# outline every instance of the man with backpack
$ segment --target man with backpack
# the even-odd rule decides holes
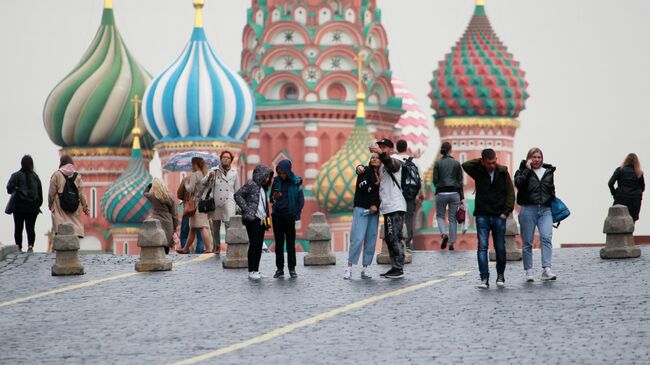
[[[58,234],[60,224],[69,223],[73,225],[75,233],[78,237],[84,237],[84,227],[81,214],[82,210],[87,216],[90,212],[84,195],[82,190],[83,184],[80,174],[77,172],[72,159],[69,155],[64,155],[60,157],[60,168],[51,176],[48,194],[48,207],[52,213],[53,233]]]
[[[409,251],[413,251],[413,244],[412,242],[414,230],[414,215],[417,208],[417,204],[423,200],[423,196],[420,193],[422,185],[422,180],[420,175],[418,166],[413,156],[408,155],[406,151],[408,147],[407,141],[402,139],[397,141],[396,147],[398,154],[391,156],[402,161],[402,168],[401,181],[402,193],[406,201],[406,207],[405,220],[407,228],[406,247]]]

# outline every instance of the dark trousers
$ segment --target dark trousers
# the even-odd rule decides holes
[[[259,218],[256,218],[252,221],[244,221],[249,240],[248,259],[248,272],[259,272],[259,264],[261,259],[265,230]]]
[[[31,248],[35,242],[35,224],[38,214],[39,213],[23,213],[13,212],[14,222],[14,228],[15,226],[14,234],[15,244],[19,246],[20,249],[22,249],[23,236],[23,228],[25,228],[27,234],[28,244]]]
[[[286,247],[288,266],[289,270],[294,270],[296,266],[296,254],[295,243],[296,237],[295,222],[296,222],[294,217],[290,215],[272,215],[272,222],[275,244],[276,268],[283,271],[284,263],[285,240],[286,242]]]
[[[407,229],[407,234],[405,242],[407,247],[412,247],[412,241],[414,233],[414,214],[416,210],[417,202],[414,198],[414,200],[406,200],[407,206],[407,210],[405,214],[405,221]]]
[[[506,266],[505,233],[506,225],[506,220],[498,216],[488,216],[480,215],[476,217],[476,222],[478,241],[477,257],[478,261],[480,276],[481,280],[489,280],[488,247],[490,231],[492,233],[493,243],[496,255],[497,266],[496,264],[497,274],[504,274]]]
[[[391,263],[393,269],[403,270],[404,262],[405,258],[404,247],[402,240],[402,233],[404,222],[404,218],[405,212],[400,211],[387,214],[384,215],[384,238],[386,242]]]
[[[614,205],[618,204],[627,206],[630,214],[635,222],[638,221],[641,205],[641,197],[615,197],[614,201]]]

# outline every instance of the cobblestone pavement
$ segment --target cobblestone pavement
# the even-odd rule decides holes
[[[649,364],[650,352],[650,249],[644,246],[641,258],[622,261],[601,261],[597,249],[556,249],[553,262],[559,281],[524,283],[521,262],[509,262],[506,274],[507,288],[493,289],[478,291],[475,252],[415,252],[414,263],[406,267],[406,279],[391,282],[377,277],[388,267],[372,265],[373,280],[361,280],[357,269],[351,282],[342,280],[345,256],[337,255],[338,266],[304,268],[299,256],[298,279],[247,281],[246,270],[224,270],[216,258],[186,264],[166,273],[148,273],[0,307],[0,364],[118,363],[123,364],[162,363],[178,361],[244,341],[284,326],[354,302],[437,278],[445,280],[421,289],[384,299],[274,338],[208,360],[203,363],[234,364],[352,364],[363,363],[428,364],[489,363],[564,364]],[[81,282],[132,271],[137,257],[101,255],[82,256],[88,274],[81,277],[51,277],[52,254],[19,254],[0,262],[0,304],[17,298]],[[273,255],[263,254],[262,272],[270,277],[274,270]],[[448,275],[463,270],[471,271],[468,275],[452,277]],[[175,261],[188,260],[188,256],[172,256]],[[539,252],[535,251],[535,265],[539,264]]]

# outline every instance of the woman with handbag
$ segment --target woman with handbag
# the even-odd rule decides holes
[[[522,242],[522,255],[526,281],[530,282],[534,281],[533,261],[532,254],[535,229],[539,230],[541,246],[542,273],[541,280],[556,280],[556,275],[551,271],[552,261],[552,240],[553,218],[551,208],[551,203],[555,197],[554,174],[556,168],[549,164],[544,164],[543,153],[539,148],[531,148],[528,153],[526,160],[522,160],[519,167],[514,176],[514,181],[517,188],[517,203],[520,207],[519,218]]]
[[[616,169],[613,174],[608,183],[610,191],[614,200],[614,205],[619,204],[627,206],[630,214],[635,222],[639,219],[639,214],[641,206],[642,196],[645,189],[645,184],[643,172],[641,169],[639,160],[636,154],[630,152],[626,157],[621,166]]]
[[[206,200],[204,194],[201,184],[201,180],[208,174],[208,169],[204,160],[198,156],[191,159],[193,172],[185,182],[185,190],[190,194],[191,198],[197,206],[195,213],[189,217],[189,223],[190,229],[188,239],[183,249],[176,251],[182,254],[189,253],[196,237],[200,234],[205,244],[205,252],[212,252],[211,246],[212,240],[210,229],[210,223],[207,212],[201,212],[198,208],[202,200]]]
[[[23,227],[26,230],[28,242],[28,252],[33,252],[33,248],[35,241],[35,224],[38,214],[41,213],[40,208],[43,202],[43,198],[42,187],[40,179],[34,171],[34,164],[31,156],[25,154],[21,161],[21,169],[13,174],[11,176],[7,186],[7,191],[11,196],[7,207],[5,211],[8,214],[13,214],[14,222],[14,236],[15,242],[21,252],[22,251],[23,233]]]
[[[152,182],[145,190],[143,194],[152,204],[152,217],[160,221],[162,229],[164,230],[167,240],[167,246],[165,246],[165,253],[169,254],[169,248],[174,246],[174,235],[178,225],[178,216],[176,204],[168,189],[160,179],[154,178]]]
[[[441,235],[441,250],[445,250],[449,241],[449,250],[452,251],[456,242],[457,232],[457,213],[459,209],[459,205],[463,203],[464,198],[463,189],[463,171],[459,162],[455,160],[451,155],[452,145],[448,142],[444,142],[440,150],[441,158],[434,163],[433,182],[435,186],[436,215],[438,227]],[[445,221],[445,214],[448,210],[449,235],[447,232]]]

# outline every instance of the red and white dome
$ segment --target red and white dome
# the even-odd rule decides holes
[[[393,76],[391,81],[396,97],[402,98],[402,107],[405,111],[400,118],[396,125],[397,130],[396,134],[399,138],[407,141],[408,145],[408,153],[416,157],[420,157],[424,153],[426,149],[431,127],[429,122],[413,95],[399,79]]]

